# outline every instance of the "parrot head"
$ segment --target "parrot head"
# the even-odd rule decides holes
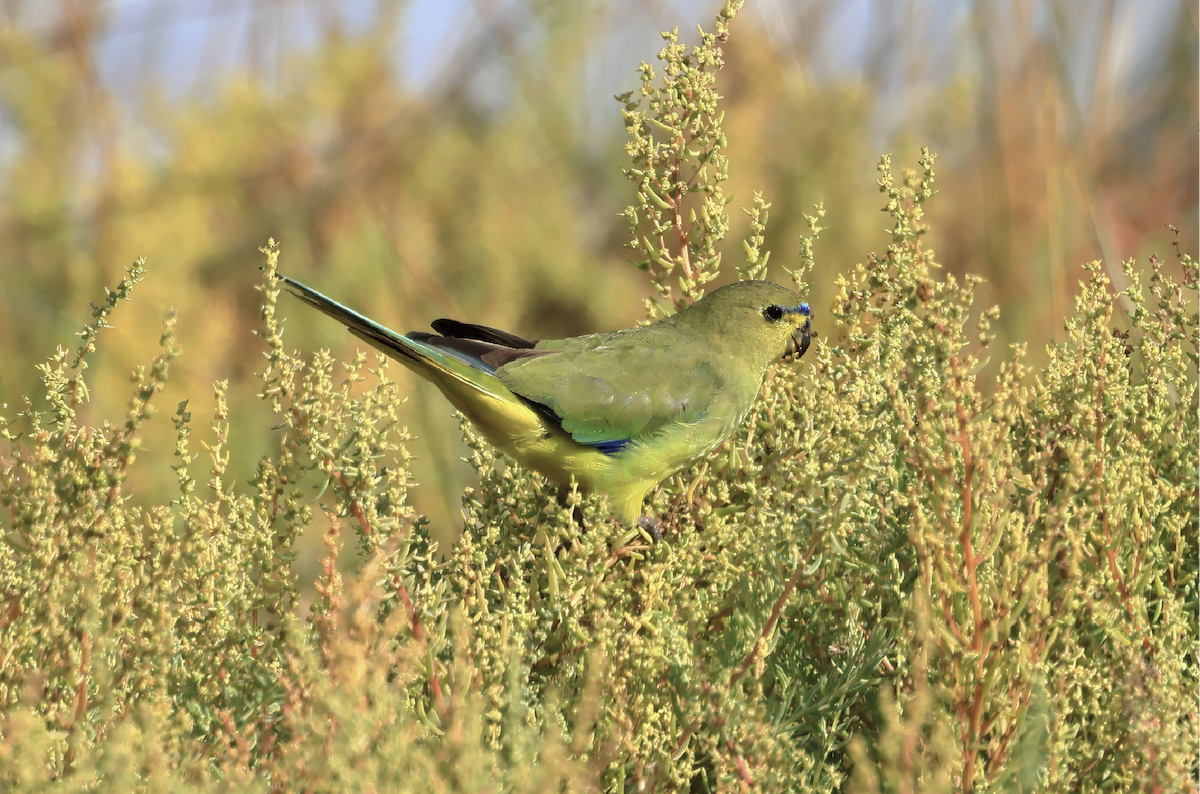
[[[693,314],[696,321],[715,335],[711,342],[740,357],[756,359],[763,369],[779,359],[803,356],[810,345],[812,334],[809,303],[800,301],[794,292],[771,282],[746,280],[734,283],[715,290],[681,314]]]

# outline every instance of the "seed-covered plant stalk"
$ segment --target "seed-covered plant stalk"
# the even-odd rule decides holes
[[[661,34],[667,43],[657,56],[663,65],[662,82],[657,84],[653,65],[643,62],[640,67],[642,85],[637,100],[631,91],[616,98],[624,104],[623,114],[629,137],[625,149],[633,164],[624,174],[637,185],[637,203],[623,211],[630,224],[631,238],[626,245],[644,256],[634,264],[649,273],[656,290],[677,311],[698,300],[719,271],[720,255],[715,246],[729,229],[722,184],[727,178],[726,138],[722,128],[724,113],[717,108],[716,75],[724,64],[722,46],[729,36],[729,23],[743,5],[730,0],[718,14],[714,33],[700,31],[701,43],[690,50],[678,41],[678,29]],[[669,313],[662,306],[650,305],[652,319]]]

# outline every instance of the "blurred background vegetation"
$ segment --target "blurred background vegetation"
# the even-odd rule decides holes
[[[213,380],[228,379],[234,449],[264,452],[272,442],[270,419],[257,404],[252,372],[263,367],[257,324],[260,247],[271,235],[282,242],[284,271],[403,332],[445,315],[503,327],[536,339],[626,327],[644,318],[649,281],[627,263],[623,129],[614,95],[637,87],[637,62],[654,60],[660,31],[679,25],[684,41],[695,41],[694,23],[709,24],[721,2],[478,0],[395,2],[5,0],[0,10],[0,394],[9,416],[37,386],[35,366],[72,336],[134,258],[145,255],[150,274],[93,362],[84,425],[123,416],[127,373],[152,359],[164,312],[176,305],[183,351],[160,407],[188,398],[198,417],[211,414]],[[772,204],[766,238],[776,281],[794,264],[803,215],[823,200],[826,213],[812,300],[818,332],[838,275],[888,243],[875,165],[882,151],[914,163],[920,144],[938,152],[939,199],[929,204],[930,242],[950,271],[984,275],[978,308],[1000,305],[999,343],[1030,341],[1031,365],[1045,361],[1044,343],[1060,337],[1086,261],[1101,259],[1118,289],[1124,286],[1120,260],[1157,254],[1177,278],[1173,243],[1197,251],[1197,6],[1180,0],[1013,0],[751,1],[736,24],[718,89],[725,98],[733,207],[749,206],[754,189]],[[415,473],[414,503],[445,541],[458,533],[460,489],[473,478],[451,409],[433,388],[405,374]],[[360,343],[333,323],[285,298],[288,345],[349,355]],[[131,488],[159,501],[176,485],[166,467],[141,467]],[[175,429],[163,415],[147,429],[148,455],[171,456]],[[735,211],[724,260],[739,256],[749,220]],[[257,454],[230,462],[235,480],[251,477]]]

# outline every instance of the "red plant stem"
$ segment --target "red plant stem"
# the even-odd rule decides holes
[[[969,794],[973,789],[973,778],[977,752],[976,745],[980,739],[983,707],[983,683],[985,655],[982,646],[986,626],[983,618],[977,578],[977,562],[972,543],[971,530],[973,515],[973,480],[975,461],[971,450],[966,413],[960,400],[955,407],[959,426],[959,437],[964,463],[964,475],[961,499],[963,506],[963,516],[959,535],[963,565],[966,573],[967,587],[974,623],[971,647],[977,654],[977,682],[971,697],[967,723],[963,727],[962,740],[964,756],[963,791]],[[962,395],[961,380],[956,376],[955,383],[958,394]]]
[[[338,481],[344,490],[348,498],[350,510],[359,522],[364,535],[371,535],[372,533],[369,523],[358,502],[354,497],[350,485],[341,470],[333,469],[333,475]],[[327,462],[332,464],[332,460]]]
[[[415,639],[420,640],[424,639],[424,631],[420,620],[415,611],[406,588],[398,575],[393,578],[393,584],[396,589],[398,598],[400,599],[404,606],[411,622],[413,635]]]
[[[797,564],[796,569],[773,606],[769,617],[753,647],[738,669],[733,674],[730,679],[731,687],[744,676],[750,667],[757,659],[760,645],[771,633],[781,614],[783,607],[802,577],[804,566],[810,554],[806,554]]]
[[[736,757],[735,762],[738,773],[742,780],[749,786],[753,786],[754,782],[752,778],[747,764],[743,756],[739,754]]]
[[[430,671],[429,681],[431,689],[438,711],[442,714],[447,714],[449,710],[445,700],[435,666]]]

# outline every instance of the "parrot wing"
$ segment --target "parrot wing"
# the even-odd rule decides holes
[[[610,453],[671,423],[689,424],[702,420],[717,396],[728,387],[728,380],[699,351],[682,349],[680,345],[644,344],[638,342],[662,341],[627,332],[576,339],[567,348],[546,350],[540,355],[517,359],[498,367],[495,374],[512,392],[532,402],[544,405],[558,417],[562,428],[577,441]]]

